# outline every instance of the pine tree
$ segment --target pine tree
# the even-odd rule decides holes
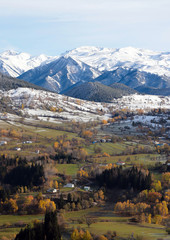
[[[46,240],[61,240],[61,235],[59,227],[57,218],[57,214],[56,211],[54,212],[47,212],[45,216],[44,228],[45,232]]]
[[[61,240],[61,235],[57,219],[57,213],[55,212],[49,212],[45,214],[45,222],[43,223],[38,223],[34,224],[34,227],[28,226],[23,230],[21,228],[21,230],[16,236],[15,240]]]
[[[67,200],[70,204],[72,201],[72,196],[70,192],[67,197]]]

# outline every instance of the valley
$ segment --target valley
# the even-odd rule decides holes
[[[169,57],[169,53],[161,53],[133,48],[113,49],[90,47],[81,47],[55,57],[48,57],[44,55],[37,57],[32,57],[28,54],[12,52],[7,52],[0,54],[1,65],[0,84],[0,240],[25,240],[29,235],[29,240],[34,240],[36,235],[43,240],[51,230],[44,227],[50,223],[54,233],[59,234],[57,239],[70,240],[149,240],[168,239],[170,232],[170,160],[169,156],[170,148],[170,134]]]
[[[167,233],[168,215],[162,216],[161,221],[156,218],[153,211],[152,220],[148,222],[148,214],[142,221],[140,213],[121,213],[115,209],[117,202],[128,199],[133,202],[136,196],[138,202],[143,191],[128,188],[115,187],[113,190],[99,185],[95,180],[95,176],[111,169],[119,168],[125,171],[134,167],[141,169],[148,169],[152,174],[152,190],[150,194],[154,191],[166,197],[166,190],[168,186],[163,180],[163,174],[168,173],[169,153],[169,97],[163,97],[137,94],[117,99],[112,103],[99,103],[76,99],[40,90],[25,88],[1,92],[1,104],[0,137],[1,142],[5,141],[8,143],[0,145],[1,156],[0,167],[2,176],[6,175],[12,171],[19,171],[19,167],[30,167],[39,164],[43,166],[45,178],[41,184],[31,186],[27,183],[18,183],[16,186],[10,183],[7,192],[5,178],[0,177],[3,182],[0,192],[1,200],[5,191],[8,197],[1,207],[0,226],[0,238],[12,239],[23,227],[35,225],[36,221],[42,221],[46,209],[57,209],[60,227],[64,239],[69,239],[75,227],[89,233],[94,237],[98,235],[105,236],[109,239],[128,239],[133,234],[135,238],[154,239],[161,237],[166,239]],[[57,193],[48,193],[47,191],[52,188],[57,189]],[[161,192],[154,184],[161,182]],[[3,112],[7,105],[11,113]],[[11,198],[16,205],[10,205]],[[74,187],[64,187],[71,183]],[[132,222],[132,216],[134,216],[136,222]],[[47,205],[47,201],[51,201],[51,205]],[[5,165],[7,173],[3,171]],[[42,202],[45,208],[40,207]],[[86,186],[90,189],[85,191]],[[149,205],[149,200],[145,200]],[[156,203],[152,203],[154,208]]]

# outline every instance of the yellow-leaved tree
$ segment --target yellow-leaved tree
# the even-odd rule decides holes
[[[52,202],[50,199],[46,199],[44,200],[40,200],[38,206],[39,209],[41,213],[45,213],[47,211],[55,211],[56,210],[56,206],[53,200]]]

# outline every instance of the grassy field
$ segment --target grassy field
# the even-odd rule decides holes
[[[68,229],[79,227],[89,231],[97,235],[105,234],[109,231],[116,231],[117,235],[123,237],[129,237],[133,232],[135,237],[137,235],[141,236],[145,236],[146,239],[151,239],[155,240],[159,238],[167,237],[167,235],[164,227],[159,225],[151,224],[130,224],[127,217],[120,217],[114,214],[113,211],[108,211],[101,209],[103,208],[95,207],[94,208],[83,210],[65,213],[65,218],[68,223]],[[22,216],[4,215],[0,215],[0,239],[3,237],[12,238],[20,231],[20,227],[10,226],[15,223],[29,223],[36,219],[41,220],[43,219],[44,215],[26,215]],[[94,218],[95,222],[88,227],[87,224],[78,224],[78,220],[84,218],[82,217],[87,217]],[[7,227],[3,227],[4,224]]]
[[[71,132],[65,131],[61,131],[54,128],[56,127],[57,129],[60,125],[62,128],[62,124],[51,124],[53,123],[48,124],[47,122],[36,121],[30,122],[30,126],[28,121],[26,124],[17,122],[9,121],[8,122],[0,120],[0,128],[7,129],[13,129],[20,132],[22,131],[23,133],[35,136],[36,133],[39,137],[55,138],[58,136],[66,134],[68,137],[69,138],[77,137],[80,139],[82,139],[77,136],[77,134]],[[40,127],[33,126],[31,125],[32,123],[36,124]],[[50,129],[51,127],[55,129]]]
[[[105,222],[101,221],[103,222],[98,222],[94,223],[88,228],[86,224],[70,224],[69,228],[74,228],[79,226],[79,227],[89,231],[97,235],[101,235],[106,233],[109,231],[116,231],[117,235],[123,237],[130,237],[133,233],[135,237],[137,235],[141,236],[145,236],[147,240],[148,239],[155,240],[159,238],[166,237],[167,235],[164,228],[158,227],[157,227],[150,225],[150,227],[146,226],[137,225],[119,222]]]
[[[167,235],[164,227],[160,225],[150,224],[133,224],[129,222],[129,217],[122,217],[115,215],[113,211],[108,211],[98,207],[93,208],[89,209],[75,212],[69,212],[65,214],[65,216],[69,223],[69,229],[79,227],[89,231],[94,234],[99,235],[107,233],[109,231],[116,231],[118,236],[125,237],[127,237],[133,234],[135,235],[144,236],[147,238],[145,239],[151,239],[155,240],[162,237],[167,237]],[[86,217],[95,219],[95,223],[91,224],[89,228],[88,228],[87,224],[78,224],[79,219],[82,219],[83,217],[86,218]]]
[[[31,222],[36,219],[41,220],[44,218],[44,215],[26,215],[22,216],[12,215],[0,215],[0,240],[3,237],[5,237],[9,239],[13,238],[20,230],[21,229],[20,227],[10,226],[16,223],[20,224],[23,223],[27,224]],[[3,227],[3,225],[9,226],[7,227]]]
[[[29,223],[30,222],[36,219],[40,219],[39,220],[43,219],[44,215],[40,214],[38,215],[21,215],[23,216],[17,215],[0,215],[0,226],[1,226],[6,223],[13,224],[19,222]]]
[[[89,154],[95,154],[94,149],[100,147],[103,153],[104,152],[105,152],[109,154],[121,154],[123,150],[124,151],[126,149],[126,145],[122,143],[97,143],[89,145],[86,149],[87,150]]]
[[[134,155],[125,155],[106,157],[94,158],[94,161],[97,160],[97,162],[102,163],[115,163],[120,160],[126,162],[127,165],[137,164],[150,165],[154,165],[158,159],[156,158],[160,156],[157,154],[136,154]]]
[[[15,155],[19,155],[24,157],[27,156],[36,156],[36,150],[39,149],[41,154],[42,153],[46,152],[46,149],[52,147],[57,137],[60,136],[66,135],[68,140],[69,139],[76,138],[80,140],[82,140],[82,138],[78,137],[76,133],[72,133],[70,132],[47,128],[48,126],[50,126],[54,127],[58,125],[54,124],[48,124],[43,122],[43,123],[39,121],[34,122],[40,125],[41,126],[42,124],[42,127],[37,127],[29,125],[22,124],[17,122],[9,121],[8,122],[0,120],[0,129],[9,130],[15,130],[22,138],[19,139],[11,136],[7,139],[8,144],[4,146],[0,146],[0,150],[1,154],[7,154],[8,156]],[[23,144],[23,141],[28,141],[26,140],[30,140],[33,142],[30,144]],[[19,152],[15,150],[16,147],[20,147],[22,149]],[[0,141],[4,139],[3,135],[0,139]],[[29,124],[28,121],[27,124]]]
[[[59,173],[63,173],[67,175],[73,176],[75,177],[77,173],[77,172],[80,168],[82,165],[83,164],[57,164],[56,167]]]

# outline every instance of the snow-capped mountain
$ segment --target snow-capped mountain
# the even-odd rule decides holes
[[[14,51],[6,51],[0,54],[0,72],[15,77],[19,76],[19,78],[38,85],[50,90],[58,92],[62,91],[74,84],[78,82],[100,81],[103,84],[108,85],[116,82],[125,84],[133,88],[140,87],[155,89],[166,89],[170,87],[170,52],[156,52],[149,50],[141,49],[130,47],[117,49],[111,48],[88,47],[84,46],[64,53],[59,57],[51,57],[43,55],[33,57],[27,53],[18,53]]]
[[[89,47],[83,46],[67,52],[62,55],[73,57],[74,59],[78,59],[93,67],[97,68],[101,71],[107,70],[110,71],[115,69],[118,67],[132,68],[147,72],[152,73],[159,75],[163,75],[170,76],[170,52],[157,52],[149,50],[142,49],[130,47],[115,49],[117,48],[107,48]]]
[[[101,72],[78,60],[75,61],[75,60],[70,57],[66,57],[62,56],[56,60],[51,62],[48,64],[43,65],[28,71],[21,75],[19,78],[24,80],[35,84],[45,88],[52,91],[59,92],[64,90],[76,83],[80,81],[91,81],[95,78],[102,74],[101,73]]]
[[[50,62],[58,58],[59,57],[52,57],[42,54],[38,56],[34,57],[27,53],[20,53],[13,51],[9,50],[0,54],[0,72],[13,77],[17,77],[23,73],[29,70],[39,66]]]
[[[110,71],[106,71],[101,75],[97,78],[96,77],[95,81],[98,81],[105,85],[109,85],[108,86],[114,83],[119,83],[124,84],[134,89],[138,87],[143,86],[157,89],[168,88],[170,87],[170,77],[165,76],[160,76],[156,74],[152,74],[147,72],[141,71],[140,71],[137,69],[117,68],[116,70]]]

